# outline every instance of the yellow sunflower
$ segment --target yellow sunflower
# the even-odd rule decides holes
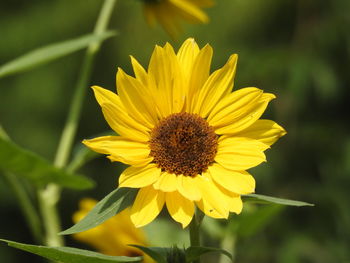
[[[181,30],[180,25],[180,21],[184,20],[190,23],[196,24],[199,23],[208,23],[209,19],[207,15],[202,11],[202,8],[210,7],[214,4],[213,0],[144,0],[144,13],[147,21],[149,25],[154,26],[157,21],[162,25],[165,30],[169,34],[173,37],[175,37],[179,34]]]
[[[99,153],[106,154],[111,161],[118,161],[130,165],[119,177],[119,187],[140,188],[131,210],[131,220],[138,227],[148,224],[159,214],[165,204],[171,217],[185,227],[190,223],[197,205],[206,215],[215,218],[227,218],[230,212],[241,213],[242,203],[240,195],[255,192],[255,180],[246,170],[266,161],[265,152],[277,139],[285,134],[285,130],[273,121],[259,119],[269,103],[275,96],[253,87],[232,91],[237,61],[237,54],[232,55],[223,67],[209,74],[213,49],[207,44],[201,50],[193,39],[187,39],[176,54],[168,42],[164,47],[155,46],[147,71],[131,56],[131,62],[136,77],[129,76],[119,67],[116,78],[118,95],[108,90],[95,86],[93,88],[97,100],[109,125],[120,136],[105,136],[83,141],[86,146]]]
[[[154,262],[151,258],[138,249],[127,245],[132,244],[146,246],[147,244],[145,235],[141,229],[136,229],[130,219],[130,209],[125,209],[120,213],[104,222],[104,223],[96,227],[86,231],[74,234],[73,237],[77,240],[86,243],[95,248],[100,252],[107,255],[116,256],[144,256],[144,263],[150,263]],[[79,210],[73,214],[73,222],[76,223],[86,216],[89,211],[94,207],[97,202],[93,199],[89,198],[84,198],[79,203]]]

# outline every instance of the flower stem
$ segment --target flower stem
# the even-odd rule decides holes
[[[94,59],[100,48],[101,42],[97,41],[88,46],[85,55],[82,67],[75,91],[64,128],[61,136],[54,163],[55,166],[61,168],[65,167],[69,158],[81,113],[82,105],[92,70]],[[62,237],[56,234],[61,230],[60,222],[56,206],[60,198],[60,194],[61,190],[59,186],[54,184],[50,184],[45,188],[39,189],[38,194],[39,203],[43,219],[46,232],[46,245],[53,246],[62,246],[64,243]],[[116,0],[105,0],[102,7],[94,29],[94,34],[102,34],[106,29],[112,13]]]
[[[196,213],[195,213],[191,222],[189,226],[190,242],[191,246],[200,246],[200,232],[199,230],[201,222],[203,218],[203,215],[198,213]],[[198,260],[193,261],[193,263],[200,263],[200,259],[196,259]],[[196,211],[198,212],[198,210]]]
[[[35,241],[39,244],[42,242],[42,231],[40,219],[38,215],[37,211],[32,202],[29,195],[24,186],[22,181],[14,174],[4,171],[3,175],[5,179],[8,183],[17,199],[20,207],[24,216],[25,217],[31,232]],[[7,134],[0,124],[0,138],[7,140],[11,140]]]
[[[81,110],[86,91],[91,73],[94,59],[100,47],[101,42],[94,42],[88,46],[85,56],[79,79],[77,83],[71,106],[69,112],[67,120],[64,128],[62,134],[54,163],[58,167],[63,167],[66,165],[72,146],[78,125],[78,122],[81,114]],[[105,0],[104,5],[103,5],[99,16],[95,26],[94,33],[97,35],[103,33],[106,29],[109,20],[116,0]]]
[[[16,196],[23,214],[28,224],[30,230],[36,243],[40,244],[42,241],[42,232],[40,219],[36,210],[28,195],[28,194],[24,188],[22,183],[16,175],[5,172],[3,174],[9,185],[12,189],[15,196]]]
[[[229,235],[223,238],[220,248],[230,252],[232,256],[232,260],[228,259],[225,255],[221,254],[220,255],[220,259],[219,263],[226,263],[231,262],[229,263],[234,263],[235,259],[235,252],[236,236],[232,234],[233,235]],[[229,232],[228,230],[227,232]]]

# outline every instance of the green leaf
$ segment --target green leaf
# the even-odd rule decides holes
[[[66,235],[81,232],[93,228],[97,226],[105,221],[123,210],[132,204],[135,198],[138,189],[128,188],[117,188],[109,194],[96,204],[94,208],[80,221],[74,225],[70,228],[60,233],[62,235]]]
[[[299,206],[297,207],[306,206],[314,206],[314,204],[309,203],[305,202],[292,200],[279,198],[264,195],[254,194],[251,194],[247,195],[243,195],[244,199],[244,201],[248,201],[253,202],[265,204],[278,204],[290,206]]]
[[[31,245],[0,239],[0,241],[6,242],[9,246],[32,253],[40,256],[50,260],[57,261],[65,263],[113,263],[136,262],[142,262],[142,257],[111,256],[110,256],[86,250],[69,247],[55,247],[39,246]]]
[[[209,253],[215,252],[224,254],[232,260],[233,259],[231,254],[225,250],[217,248],[209,247],[202,247],[192,246],[188,248],[187,248],[185,252],[186,254],[186,262],[191,262],[197,260],[200,256],[204,254]]]
[[[97,42],[102,41],[115,35],[116,33],[112,31],[108,31],[98,35],[94,34],[90,34],[86,35],[76,38],[53,44],[48,45],[44,47],[36,49],[9,62],[5,64],[0,67],[0,77],[6,76],[21,72],[64,56],[82,49],[86,47],[93,42]]]
[[[31,152],[20,147],[12,142],[0,137],[0,169],[22,176],[40,185],[52,182],[64,187],[75,189],[85,189],[90,188],[94,185],[92,181],[85,177],[71,174],[61,169],[56,168],[48,161],[32,152]]]
[[[146,247],[138,245],[130,245],[130,246],[138,248],[157,262],[160,263],[167,263],[167,254],[170,252],[171,248],[153,247]]]

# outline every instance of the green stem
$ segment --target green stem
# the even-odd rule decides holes
[[[20,207],[35,240],[39,244],[42,242],[43,236],[40,219],[36,210],[21,180],[18,179],[16,175],[8,172],[3,172],[3,176],[8,183],[17,199]],[[10,138],[0,124],[0,137],[6,140],[10,140]]]
[[[190,245],[193,246],[200,246],[200,230],[199,232],[200,224],[201,222],[203,217],[197,213],[195,213],[191,222],[189,226],[190,241]],[[193,261],[193,263],[200,263],[200,259]]]
[[[40,219],[36,210],[28,194],[25,190],[22,182],[18,179],[16,175],[5,172],[3,174],[9,185],[12,188],[13,192],[17,199],[20,207],[25,218],[28,224],[30,230],[36,243],[41,244],[43,236]]]
[[[101,42],[95,42],[90,44],[86,52],[83,64],[81,71],[79,80],[78,80],[66,123],[62,133],[54,164],[58,167],[64,167],[66,164],[69,157],[78,125],[78,122],[81,114],[81,110],[93,66],[93,63],[96,55],[100,48]],[[105,0],[104,4],[102,8],[98,19],[95,26],[94,34],[98,35],[106,31],[107,24],[111,16],[114,5],[117,0]]]
[[[58,235],[61,229],[61,225],[56,205],[58,203],[60,196],[60,190],[58,186],[54,184],[50,184],[43,188],[38,190],[38,198],[40,210],[45,230],[46,231],[45,236],[44,245],[51,246],[55,247],[64,245],[64,241],[62,237]]]
[[[101,42],[97,41],[89,45],[86,51],[83,64],[69,111],[67,119],[62,133],[54,162],[54,165],[61,168],[66,166],[72,147],[81,113],[82,106],[92,70],[94,59],[100,48]],[[57,234],[61,229],[60,222],[56,206],[60,198],[60,187],[54,184],[50,184],[45,188],[39,189],[38,194],[39,203],[46,231],[46,245],[53,246],[62,246],[64,243],[63,238]],[[105,0],[96,23],[94,30],[94,34],[102,34],[106,29],[112,13],[116,0]]]
[[[232,260],[228,259],[229,258],[224,255],[220,254],[220,259],[219,263],[227,263],[229,262],[234,263],[235,259],[235,252],[236,236],[232,234],[230,234],[225,237],[222,240],[220,248],[221,248],[227,251],[231,252],[232,258]],[[228,233],[231,231],[227,231]]]

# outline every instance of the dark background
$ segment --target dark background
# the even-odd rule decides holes
[[[91,83],[114,90],[116,68],[120,67],[131,73],[129,58],[130,53],[146,66],[155,44],[164,44],[167,40],[177,49],[187,37],[194,37],[201,46],[209,42],[214,47],[213,70],[222,66],[231,53],[239,53],[239,59],[235,88],[254,86],[275,94],[278,98],[272,102],[264,117],[275,120],[287,130],[288,134],[267,151],[268,162],[250,171],[257,180],[257,193],[305,201],[314,203],[316,207],[302,207],[270,208],[248,205],[241,216],[232,216],[226,235],[236,234],[236,262],[327,263],[350,263],[350,208],[349,204],[350,170],[349,75],[350,47],[350,1],[344,0],[264,0],[217,0],[217,5],[207,11],[212,21],[207,25],[185,25],[183,34],[178,41],[173,41],[160,28],[152,29],[147,26],[142,15],[141,2],[134,0],[119,0],[109,27],[118,30],[120,35],[104,43],[95,63]],[[0,123],[15,142],[49,159],[53,159],[83,58],[82,51],[24,73],[0,79]],[[0,65],[40,46],[68,39],[91,32],[101,6],[102,0],[51,1],[39,0],[2,0],[0,4]],[[64,191],[59,207],[64,229],[71,225],[71,215],[76,210],[79,199],[87,195],[99,199],[111,191],[116,184],[121,165],[111,164],[106,158],[97,158],[79,170],[97,182],[96,189],[82,192]],[[0,237],[26,243],[34,243],[12,191],[0,175]],[[83,139],[92,137],[109,129],[89,88],[87,95],[77,136],[75,150]],[[0,244],[0,262],[42,262],[39,258]],[[226,223],[222,221],[209,222],[205,226],[205,243],[215,246],[220,246],[218,231],[210,230],[210,226],[224,227]],[[68,245],[81,246],[68,237]],[[244,223],[250,220],[254,223],[256,228]],[[171,223],[178,232],[181,226]],[[164,212],[164,219],[169,220],[168,215]]]

